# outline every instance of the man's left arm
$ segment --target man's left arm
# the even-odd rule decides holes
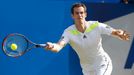
[[[116,37],[122,40],[130,40],[130,34],[127,32],[121,29],[113,29],[112,33],[111,34]]]

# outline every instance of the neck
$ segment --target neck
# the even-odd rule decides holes
[[[86,28],[86,23],[88,22],[84,21],[80,21],[82,22],[75,22],[75,23],[77,30],[83,33],[85,32]]]

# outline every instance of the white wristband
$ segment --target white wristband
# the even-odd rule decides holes
[[[53,43],[53,50],[56,50],[58,52],[63,48],[59,45],[55,43]]]

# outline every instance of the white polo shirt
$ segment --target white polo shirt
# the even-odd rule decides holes
[[[80,59],[80,63],[83,64],[93,64],[96,60],[97,57],[103,56],[104,53],[105,55],[104,49],[103,51],[101,40],[102,42],[101,34],[105,34],[110,35],[113,29],[114,28],[112,28],[109,26],[105,24],[101,23],[100,23],[97,21],[88,21],[88,24],[86,25],[87,27],[86,31],[83,33],[79,32],[76,28],[75,25],[72,25],[67,28],[62,35],[62,39],[60,40],[66,41],[64,42],[69,43],[76,52],[78,55]]]

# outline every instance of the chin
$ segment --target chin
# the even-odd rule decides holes
[[[79,22],[83,22],[84,20],[83,19],[79,19]]]

